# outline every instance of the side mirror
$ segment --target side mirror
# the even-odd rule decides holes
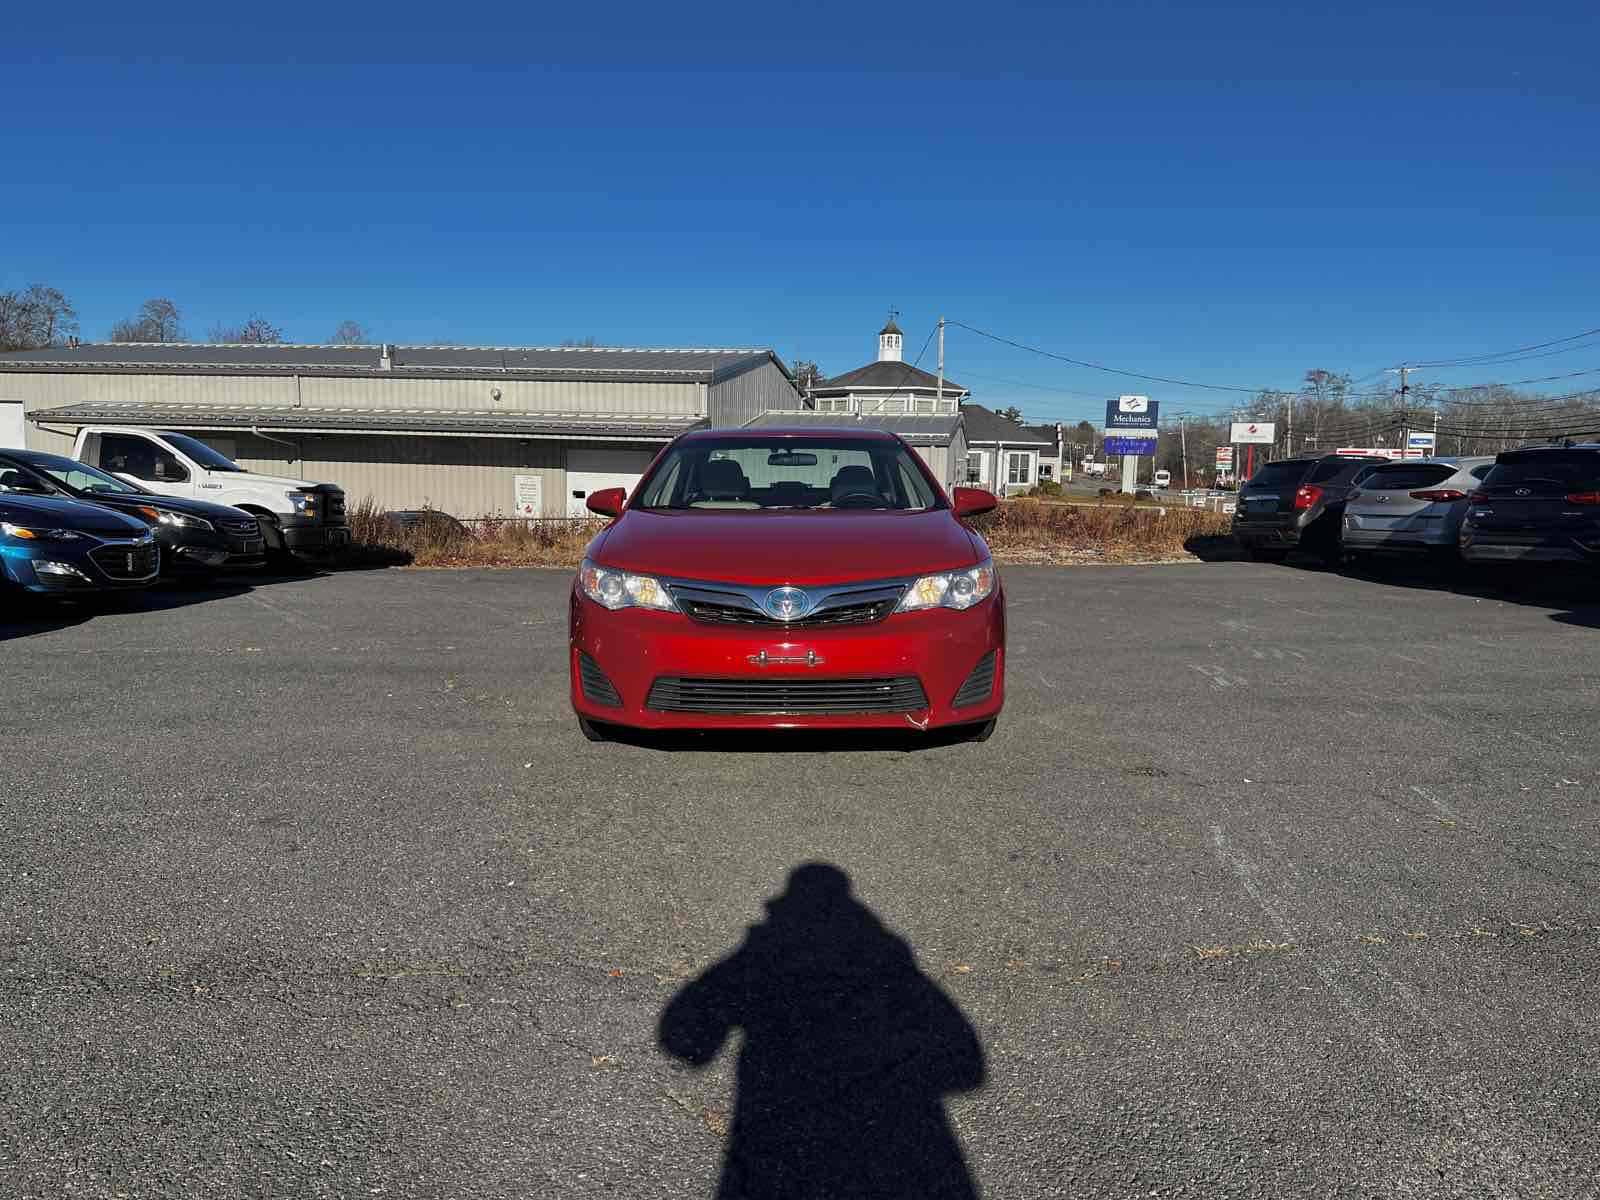
[[[994,494],[982,488],[958,487],[954,489],[952,500],[955,515],[959,520],[993,511],[999,502]]]
[[[621,514],[627,496],[626,489],[618,487],[591,492],[586,500],[586,506],[591,512],[610,518],[615,518]]]

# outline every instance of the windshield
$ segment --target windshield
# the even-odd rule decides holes
[[[159,436],[201,466],[213,471],[242,472],[242,469],[229,459],[202,442],[189,436],[170,432],[162,432]]]
[[[23,462],[70,489],[86,493],[130,495],[147,495],[146,491],[95,467],[61,456],[31,453],[22,458]]]
[[[635,508],[659,510],[784,510],[801,509],[919,511],[945,506],[918,458],[899,442],[886,439],[846,438],[805,439],[730,435],[726,437],[693,439],[678,444],[660,461],[642,485]]]

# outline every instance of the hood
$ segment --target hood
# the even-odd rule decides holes
[[[81,498],[87,503],[120,509],[136,507],[148,507],[164,511],[172,511],[195,516],[214,521],[254,519],[250,514],[233,507],[208,502],[155,494],[145,495],[113,495],[99,496],[92,493],[84,493]]]
[[[250,472],[238,473],[223,471],[209,472],[210,482],[225,484],[231,481],[243,484],[280,486],[287,490],[319,489],[321,485],[299,479],[267,475]]]
[[[149,532],[146,524],[94,503],[57,497],[27,496],[7,492],[0,495],[0,516],[15,523],[41,525],[120,538],[143,535]]]
[[[662,513],[631,509],[602,534],[592,556],[601,564],[635,572],[699,580],[756,584],[823,584],[904,577],[970,566],[980,559],[972,538],[947,509],[924,512],[819,511],[785,510],[772,512],[699,510]]]

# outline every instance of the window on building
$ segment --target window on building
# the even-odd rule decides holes
[[[982,481],[983,475],[983,456],[979,453],[968,453],[967,458],[967,482],[972,483],[978,483]]]
[[[1052,479],[1053,471],[1053,464],[1041,462],[1039,469],[1039,476],[1042,481],[1048,481]]]
[[[1013,452],[1008,455],[1008,484],[1023,485],[1030,483],[1030,455],[1026,453],[1019,453]]]

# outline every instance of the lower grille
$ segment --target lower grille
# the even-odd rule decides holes
[[[580,652],[579,661],[579,671],[581,688],[586,699],[593,703],[611,707],[620,707],[622,702],[620,697],[614,686],[595,661],[586,654]]]
[[[90,551],[90,557],[96,565],[108,578],[119,581],[144,579],[156,572],[159,564],[159,549],[154,543],[141,546],[102,546]]]
[[[645,706],[653,711],[734,715],[831,715],[911,712],[928,707],[925,693],[917,677],[737,679],[662,677],[653,682]]]
[[[992,696],[996,667],[996,652],[990,651],[979,662],[957,692],[951,705],[956,708],[973,706],[987,701]]]

